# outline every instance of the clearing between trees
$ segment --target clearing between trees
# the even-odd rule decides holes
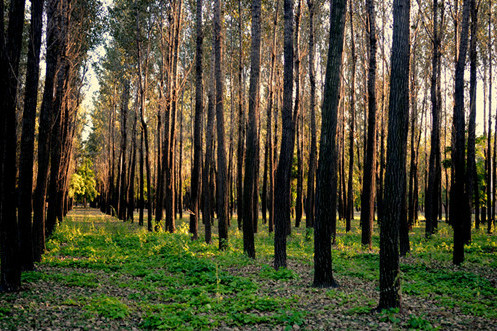
[[[312,287],[313,235],[303,227],[294,230],[288,241],[289,269],[273,270],[273,234],[269,234],[264,224],[255,238],[258,256],[255,260],[243,255],[243,235],[232,225],[229,246],[226,251],[219,251],[216,244],[207,245],[201,240],[191,241],[187,221],[179,220],[177,233],[151,232],[135,223],[123,222],[92,209],[74,209],[47,242],[47,251],[36,271],[23,273],[23,289],[20,293],[0,293],[0,329],[160,329],[286,329],[447,329],[495,330],[497,326],[497,236],[474,230],[472,244],[466,247],[467,260],[459,267],[452,265],[452,230],[444,223],[428,242],[424,237],[424,223],[415,226],[411,236],[412,250],[408,256],[401,259],[403,311],[385,310],[381,313],[371,312],[377,304],[379,295],[379,245],[377,228],[373,234],[373,250],[361,247],[359,220],[353,220],[351,232],[345,234],[345,224],[339,221],[336,242],[332,249],[334,272],[340,287],[336,289],[318,289]]]

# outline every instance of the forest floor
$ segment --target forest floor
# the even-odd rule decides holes
[[[473,243],[466,247],[466,261],[458,268],[451,264],[452,242],[452,229],[441,223],[438,233],[429,240],[424,239],[422,223],[411,231],[411,253],[401,260],[403,309],[400,313],[396,310],[373,312],[379,298],[379,278],[378,233],[376,228],[372,251],[361,247],[358,219],[354,220],[352,232],[345,233],[344,224],[339,222],[337,239],[332,251],[334,275],[341,287],[334,289],[312,289],[313,242],[312,233],[304,228],[294,229],[288,241],[289,268],[277,271],[272,268],[273,250],[273,236],[267,232],[267,226],[261,225],[256,236],[256,260],[251,260],[243,254],[242,233],[236,229],[236,219],[231,225],[229,250],[218,252],[216,234],[212,245],[206,245],[202,240],[191,241],[186,221],[178,221],[176,234],[150,233],[135,223],[124,223],[92,209],[76,209],[67,217],[47,243],[47,251],[36,271],[23,273],[23,289],[20,293],[0,294],[0,329],[42,329],[46,330],[69,329],[184,329],[257,330],[340,329],[368,330],[387,329],[497,330],[497,235],[488,236],[483,230],[473,230]]]

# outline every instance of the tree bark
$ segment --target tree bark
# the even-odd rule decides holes
[[[469,53],[470,63],[470,111],[468,129],[467,158],[466,181],[469,217],[467,217],[464,226],[464,232],[465,236],[464,240],[465,244],[469,244],[471,241],[471,233],[472,223],[471,218],[472,210],[478,210],[479,206],[478,185],[476,173],[476,117],[476,101],[477,79],[477,51],[476,47],[477,37],[477,10],[475,0],[470,0],[471,32],[471,36]],[[473,197],[475,198],[473,203]]]
[[[203,42],[202,19],[202,0],[197,0],[196,15],[196,53],[195,74],[196,84],[195,97],[194,142],[194,159],[191,180],[191,201],[190,232],[194,240],[198,239],[199,202],[200,201],[201,183],[202,148],[203,106],[202,64],[202,59],[203,53],[202,48]]]
[[[224,82],[223,75],[223,66],[221,54],[222,40],[221,0],[215,0],[214,5],[214,44],[215,66],[216,96],[215,101],[216,111],[218,147],[217,150],[217,203],[219,235],[219,246],[220,250],[225,250],[228,245],[228,200],[226,154],[224,113],[223,102]]]
[[[307,187],[306,227],[308,228],[313,227],[315,215],[315,179],[317,164],[317,149],[316,116],[315,110],[316,90],[315,65],[314,66],[315,56],[314,27],[314,19],[316,7],[316,3],[312,0],[307,0],[307,4],[309,9],[309,65],[310,97],[310,126],[311,136],[309,160],[309,167]]]
[[[368,45],[368,72],[367,89],[368,111],[368,131],[366,155],[364,166],[363,188],[361,202],[362,245],[372,248],[372,236],[375,206],[376,150],[376,29],[374,7],[373,0],[366,0],[369,44]]]
[[[453,263],[457,265],[461,264],[464,260],[464,225],[469,214],[465,186],[465,125],[464,102],[464,74],[468,41],[470,0],[464,0],[461,27],[460,39],[458,47],[458,55],[455,74],[455,86],[453,116],[453,134],[452,159],[454,171],[454,183],[451,192],[451,200],[450,217],[454,230],[454,240]]]
[[[314,278],[313,287],[334,287],[338,286],[333,277],[331,249],[331,224],[336,223],[337,183],[337,170],[336,165],[337,161],[336,140],[337,114],[340,96],[341,73],[346,7],[346,0],[335,0],[330,9],[330,28],[328,58],[327,62],[324,95],[322,110],[322,122],[320,150],[320,155],[317,172],[316,201],[316,217],[314,227]]]
[[[408,123],[409,111],[409,57],[410,51],[409,39],[410,0],[394,0],[393,7],[393,36],[391,56],[391,66],[389,112],[387,148],[387,161],[385,177],[385,191],[384,208],[380,225],[380,298],[378,309],[401,307],[399,255],[399,221],[402,216],[402,204],[406,202],[403,197],[405,193],[405,182],[407,138],[406,128]]]
[[[255,190],[257,178],[256,174],[257,158],[260,156],[256,154],[258,142],[257,135],[259,104],[260,63],[260,53],[261,41],[260,37],[261,29],[261,4],[260,0],[254,0],[252,3],[252,25],[251,32],[252,36],[251,49],[251,64],[249,94],[248,123],[248,128],[246,144],[246,155],[244,188],[243,215],[243,236],[244,252],[250,257],[255,259],[254,232],[254,220],[257,221],[257,215],[253,215],[254,211],[253,205],[254,200],[258,198]]]
[[[21,254],[20,259],[22,270],[34,270],[33,257],[32,224],[32,197],[34,154],[34,149],[35,127],[39,77],[39,64],[42,30],[43,0],[33,0],[31,10],[31,20],[28,51],[28,57],[25,92],[24,99],[24,107],[22,127],[19,179],[20,206],[23,207],[18,209]]]
[[[0,113],[0,259],[1,263],[0,282],[0,291],[15,291],[20,288],[21,278],[21,264],[19,260],[20,247],[16,209],[16,175],[17,171],[16,158],[17,139],[16,130],[16,101],[18,89],[18,84],[17,80],[22,42],[22,37],[25,0],[10,1],[7,32],[5,36],[4,8],[3,0],[0,6],[1,17],[0,22],[0,73],[2,78],[0,85],[0,103],[2,111]]]
[[[293,69],[293,0],[284,0],[284,86],[283,97],[282,120],[282,137],[279,162],[276,172],[275,195],[279,198],[275,199],[275,242],[274,246],[275,252],[274,268],[277,270],[282,267],[286,268],[286,238],[288,231],[287,227],[290,221],[290,171],[293,154],[292,124]]]

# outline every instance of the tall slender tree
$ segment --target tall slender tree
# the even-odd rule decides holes
[[[293,156],[292,121],[293,72],[293,0],[284,0],[284,72],[283,95],[282,122],[282,137],[280,149],[280,157],[276,173],[275,194],[278,198],[275,201],[275,234],[274,241],[275,257],[274,264],[275,270],[287,266],[286,260],[287,256],[286,251],[286,238],[290,221],[290,170]]]
[[[256,189],[255,181],[257,181],[256,170],[258,154],[256,154],[258,142],[257,135],[259,104],[260,60],[260,53],[261,41],[260,37],[261,31],[261,4],[260,0],[254,0],[252,3],[252,22],[251,63],[249,97],[248,122],[248,127],[246,145],[246,158],[245,169],[243,213],[243,235],[244,251],[250,258],[255,258],[254,233],[254,222],[257,222],[257,215],[253,215],[254,211],[252,207],[255,199],[258,199]]]
[[[409,96],[410,20],[410,0],[393,0],[393,36],[391,54],[391,68],[388,130],[387,147],[387,161],[385,177],[385,189],[384,208],[380,225],[380,297],[378,309],[401,307],[399,254],[399,224],[402,212],[403,194],[405,194],[406,174],[407,127],[409,114]]]
[[[354,211],[353,207],[354,203],[353,180],[354,168],[354,145],[355,137],[354,139],[355,125],[355,88],[356,66],[357,57],[356,52],[355,37],[353,17],[353,1],[349,1],[349,8],[350,38],[351,61],[350,96],[350,102],[349,106],[350,110],[349,139],[349,165],[348,172],[347,195],[347,208],[345,217],[346,221],[346,230],[347,232],[351,230],[351,225],[353,218]]]
[[[202,19],[202,0],[197,0],[196,13],[196,38],[195,77],[196,82],[195,99],[194,150],[194,158],[191,179],[191,202],[190,229],[193,239],[198,239],[199,204],[201,187],[201,182],[202,148],[203,106],[202,64],[202,46],[203,42]]]
[[[451,192],[451,200],[450,217],[454,230],[454,240],[453,263],[458,265],[464,261],[464,226],[467,217],[470,217],[467,202],[467,194],[465,186],[465,125],[464,102],[464,75],[466,60],[466,56],[468,45],[469,16],[470,10],[470,0],[464,0],[463,5],[461,28],[455,75],[455,84],[453,118],[452,160],[454,169],[454,181]]]
[[[315,107],[316,93],[315,60],[314,22],[314,18],[316,9],[316,3],[312,0],[307,0],[309,15],[309,58],[308,62],[309,66],[310,95],[309,95],[310,128],[311,134],[309,158],[309,167],[307,187],[306,227],[312,227],[314,222],[315,214],[315,179],[317,164],[317,147],[316,116]]]
[[[372,237],[375,206],[375,185],[376,153],[376,83],[376,35],[375,12],[373,0],[366,0],[367,17],[368,27],[368,68],[367,89],[368,111],[368,129],[366,155],[364,167],[363,186],[361,202],[362,245],[372,248]]]
[[[332,268],[331,243],[331,225],[336,222],[337,186],[337,158],[336,141],[337,113],[339,104],[341,83],[340,76],[341,71],[346,9],[346,0],[334,0],[333,4],[330,9],[330,29],[328,55],[325,83],[325,90],[322,109],[322,123],[319,158],[317,173],[316,200],[316,217],[314,227],[314,278],[313,287],[334,287],[338,286],[333,277]]]
[[[466,180],[469,214],[464,225],[464,241],[467,245],[471,240],[471,229],[472,225],[471,218],[472,210],[478,210],[479,208],[478,184],[476,172],[476,109],[477,71],[477,51],[476,47],[477,37],[477,15],[476,0],[470,0],[471,37],[469,50],[470,66],[470,113],[468,127],[467,159]],[[477,224],[480,222],[475,220]],[[473,195],[475,198],[473,201]]]
[[[14,291],[19,289],[21,280],[20,276],[19,245],[19,239],[16,209],[16,174],[17,170],[16,159],[17,138],[16,133],[16,101],[18,90],[18,84],[17,80],[19,69],[19,64],[21,51],[25,0],[20,0],[10,1],[7,32],[4,31],[5,24],[4,17],[5,12],[3,0],[0,5],[0,73],[2,77],[0,85],[0,105],[2,110],[0,116],[0,221],[0,260],[1,264],[0,281],[0,291]]]
[[[34,270],[33,257],[32,220],[32,194],[33,178],[34,156],[34,140],[39,77],[39,63],[43,22],[42,21],[44,0],[33,0],[31,10],[31,19],[29,36],[28,57],[25,92],[24,99],[24,107],[22,127],[21,146],[19,177],[19,191],[20,197],[19,202],[22,207],[18,211],[20,236],[21,254],[21,266],[23,270]]]
[[[224,87],[223,78],[223,62],[221,49],[222,45],[222,21],[221,0],[214,0],[214,37],[215,73],[216,89],[215,102],[217,126],[217,140],[218,144],[217,151],[217,204],[219,235],[219,248],[222,250],[226,249],[228,244],[228,200],[227,177],[225,130],[223,100]]]
[[[426,227],[425,231],[426,237],[431,236],[435,231],[437,227],[438,207],[439,192],[441,176],[440,131],[440,118],[441,100],[438,89],[440,83],[441,51],[441,29],[443,22],[443,5],[439,4],[438,0],[433,0],[433,30],[432,71],[430,84],[432,119],[431,145],[429,165],[428,189],[426,192],[426,213]]]

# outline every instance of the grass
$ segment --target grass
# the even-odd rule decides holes
[[[358,329],[370,328],[445,329],[495,329],[497,325],[497,253],[497,236],[474,230],[472,244],[466,247],[466,261],[460,268],[451,265],[452,230],[442,223],[439,232],[429,240],[425,240],[422,225],[415,226],[411,234],[411,254],[401,260],[403,303],[402,314],[395,311],[371,312],[377,303],[379,295],[378,280],[379,274],[378,235],[375,231],[372,251],[361,246],[357,219],[353,224],[353,231],[345,233],[343,223],[339,222],[337,239],[333,249],[333,265],[335,278],[341,286],[337,289],[317,289],[310,287],[312,280],[313,246],[312,232],[304,228],[294,229],[288,241],[289,268],[276,271],[272,268],[273,250],[273,235],[267,233],[267,226],[261,224],[256,239],[256,261],[243,255],[242,233],[236,229],[236,219],[232,222],[228,251],[218,252],[216,233],[211,246],[199,241],[191,241],[186,222],[178,220],[176,233],[150,233],[134,224],[124,223],[92,210],[75,210],[57,229],[47,243],[47,251],[36,271],[23,273],[24,291],[14,294],[0,294],[0,329],[43,329],[47,328],[68,329],[130,328],[199,330],[216,328],[307,329],[325,328]]]

